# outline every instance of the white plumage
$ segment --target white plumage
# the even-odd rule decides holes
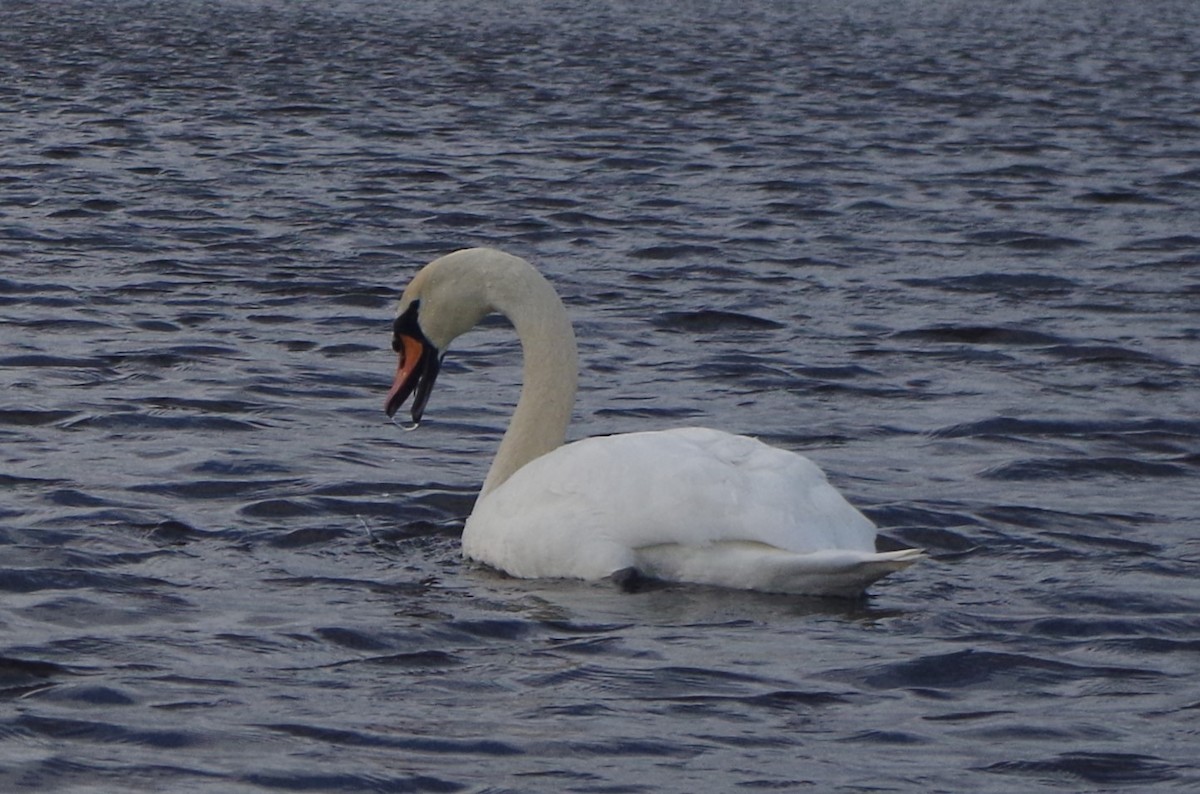
[[[522,395],[462,538],[465,556],[521,578],[550,577],[597,579],[632,569],[647,577],[747,589],[817,595],[856,596],[874,581],[921,558],[921,551],[875,552],[876,527],[830,485],[822,471],[806,458],[747,437],[704,428],[687,428],[590,438],[562,446],[574,398],[577,363],[575,343],[565,311],[553,289],[526,261],[489,249],[468,249],[437,259],[420,272],[402,297],[394,345],[402,357],[387,407],[391,415],[414,389],[418,393],[412,414],[419,421],[444,346],[492,310],[508,315],[521,339],[525,361]]]

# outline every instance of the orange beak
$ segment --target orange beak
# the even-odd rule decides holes
[[[416,393],[412,408],[413,422],[419,422],[440,367],[440,359],[431,343],[407,334],[397,334],[392,344],[398,355],[398,364],[393,383],[385,402],[385,411],[390,418],[395,414],[411,394]]]

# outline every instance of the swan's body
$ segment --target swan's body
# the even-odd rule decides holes
[[[386,408],[391,415],[415,389],[413,419],[419,422],[445,346],[492,311],[500,311],[512,321],[522,343],[525,361],[522,394],[463,534],[464,555],[521,578],[560,577],[595,579],[633,570],[646,577],[747,589],[815,595],[857,596],[872,582],[919,559],[920,551],[875,552],[875,526],[829,485],[822,471],[808,459],[746,437],[698,427],[590,438],[563,446],[575,394],[578,365],[575,341],[566,312],[550,284],[526,261],[491,249],[470,249],[439,258],[424,268],[405,291],[395,326],[394,346],[401,360]]]

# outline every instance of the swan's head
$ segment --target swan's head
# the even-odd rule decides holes
[[[477,324],[493,307],[487,296],[489,280],[508,255],[488,249],[467,249],[439,258],[422,268],[404,291],[393,327],[392,347],[399,357],[394,381],[385,403],[385,412],[392,417],[411,395],[415,395],[411,409],[413,423],[419,423],[440,368],[441,359],[451,341]]]

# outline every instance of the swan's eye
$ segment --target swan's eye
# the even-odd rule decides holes
[[[393,337],[392,343],[392,347],[393,351],[399,354],[402,358],[404,354],[404,349],[403,344],[400,337]],[[403,363],[403,359],[401,359],[401,363]]]

